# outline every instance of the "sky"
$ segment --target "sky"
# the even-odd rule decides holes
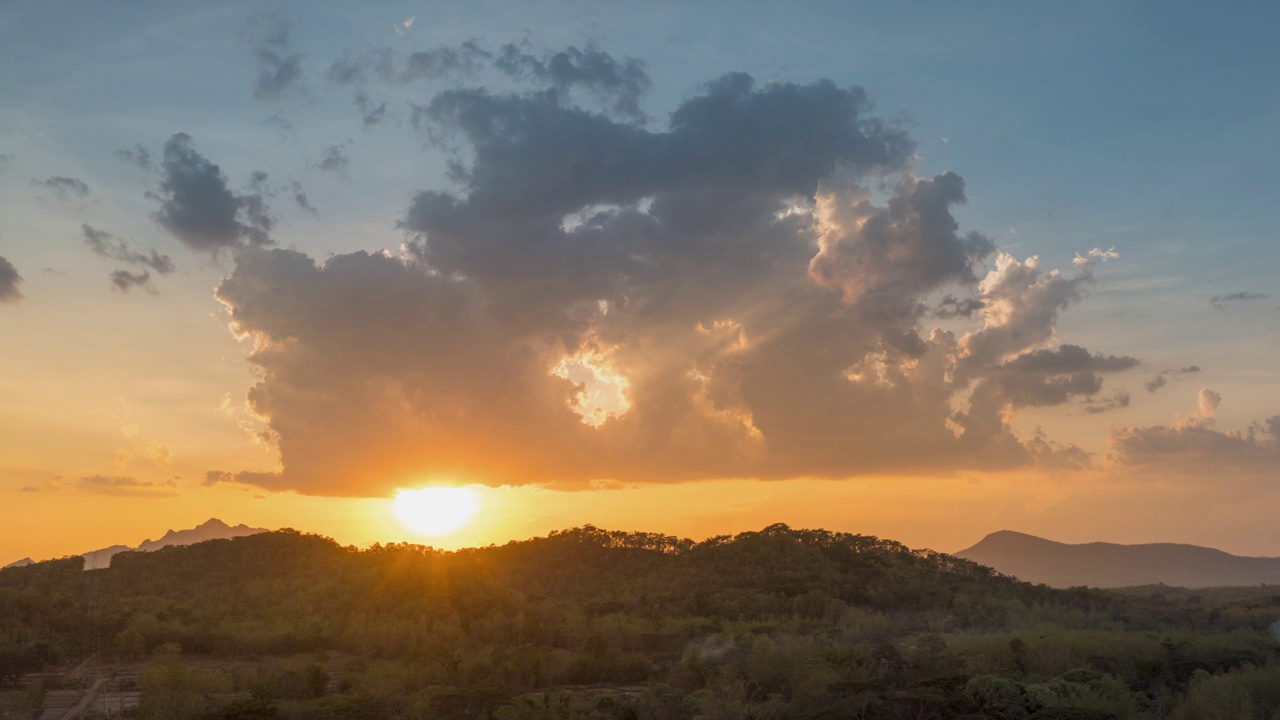
[[[208,519],[317,532],[350,544],[409,541],[449,547],[505,542],[583,524],[701,538],[782,523],[889,537],[913,546],[956,551],[1001,528],[1072,542],[1192,542],[1250,555],[1280,556],[1280,284],[1275,202],[1280,186],[1280,50],[1271,37],[1280,9],[1250,2],[1225,12],[1196,3],[806,3],[778,9],[719,3],[136,2],[120,5],[14,0],[0,13],[0,339],[0,560],[54,557],[152,537]],[[399,489],[474,486],[482,507],[471,525],[445,538],[417,537],[389,513]]]

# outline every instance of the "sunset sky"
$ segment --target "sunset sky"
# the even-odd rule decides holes
[[[1227,13],[1200,3],[806,4],[794,9],[744,10],[738,3],[536,3],[138,2],[111,4],[16,0],[0,14],[0,508],[0,564],[136,542],[209,519],[318,532],[352,544],[409,540],[447,547],[502,542],[581,524],[703,537],[780,523],[871,534],[951,552],[1003,528],[1069,541],[1194,542],[1242,554],[1280,556],[1280,236],[1280,82],[1279,9],[1261,3]],[[481,504],[472,524],[445,538],[418,537],[389,513],[397,489],[474,484]]]

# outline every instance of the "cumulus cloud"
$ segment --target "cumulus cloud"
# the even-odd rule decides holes
[[[90,189],[86,183],[76,178],[61,176],[54,176],[41,180],[32,180],[31,185],[43,188],[53,193],[58,199],[66,201],[87,198],[90,193]]]
[[[250,44],[257,67],[257,74],[254,81],[252,95],[255,100],[266,101],[277,101],[293,92],[304,92],[304,74],[302,66],[302,54],[294,50],[291,43],[291,22],[282,12],[269,12],[255,15],[249,19],[242,35]]]
[[[1210,302],[1213,307],[1219,310],[1225,310],[1228,303],[1250,302],[1267,299],[1269,295],[1255,292],[1241,291],[1223,295],[1215,295],[1210,298]]]
[[[598,480],[670,482],[719,477],[846,477],[870,473],[944,472],[958,468],[1079,467],[1092,462],[1085,450],[1038,435],[1018,437],[1011,424],[1019,409],[1087,400],[1103,392],[1103,376],[1135,367],[1132,357],[1095,352],[1057,339],[1057,319],[1094,281],[1087,265],[1071,276],[999,252],[988,236],[961,230],[951,210],[964,200],[964,181],[952,172],[922,179],[909,172],[915,144],[902,129],[874,115],[865,91],[829,83],[760,85],[737,72],[709,83],[672,113],[667,128],[649,131],[626,117],[586,109],[555,88],[508,95],[468,87],[443,90],[423,106],[422,120],[469,145],[471,161],[457,167],[458,192],[426,191],[414,197],[401,225],[412,237],[399,254],[356,252],[318,261],[297,250],[254,248],[237,253],[235,270],[216,290],[236,332],[255,341],[249,360],[261,374],[247,401],[269,426],[282,466],[274,473],[210,472],[208,482],[234,481],[328,495],[379,495],[434,479],[586,487]],[[971,300],[943,302],[964,332],[930,327],[931,304],[948,292]]]
[[[262,191],[238,195],[232,192],[221,169],[196,151],[191,136],[178,132],[165,143],[161,169],[163,174],[159,192],[148,195],[161,204],[154,216],[158,223],[193,250],[215,253],[221,250],[246,245],[271,245],[270,232],[273,225]]]
[[[1273,480],[1280,476],[1280,415],[1272,416],[1261,422],[1254,422],[1246,427],[1223,431],[1215,429],[1217,411],[1223,401],[1220,394],[1206,388],[1198,392],[1196,411],[1189,416],[1178,418],[1169,425],[1121,428],[1112,432],[1109,440],[1115,459],[1124,467],[1157,472],[1163,475],[1216,475],[1239,474],[1233,479],[1242,481],[1258,478]]]
[[[24,298],[18,286],[24,281],[13,264],[4,257],[0,257],[0,303],[18,303]]]

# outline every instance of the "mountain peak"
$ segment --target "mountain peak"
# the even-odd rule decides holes
[[[242,524],[233,527],[218,518],[212,518],[194,528],[183,530],[169,530],[158,540],[146,540],[135,547],[115,546],[85,553],[86,563],[85,570],[109,567],[111,557],[119,551],[132,550],[148,552],[171,546],[190,545],[210,540],[231,538],[267,532],[266,528],[252,528]]]

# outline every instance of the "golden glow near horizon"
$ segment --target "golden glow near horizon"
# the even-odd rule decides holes
[[[448,535],[460,530],[469,524],[481,507],[479,494],[471,487],[431,487],[418,489],[403,489],[398,491],[392,503],[391,512],[404,528],[418,535],[437,537]]]

